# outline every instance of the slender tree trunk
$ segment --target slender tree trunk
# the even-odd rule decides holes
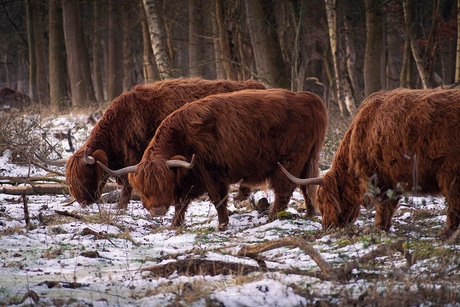
[[[123,0],[110,0],[108,3],[108,44],[107,79],[107,100],[111,101],[120,95],[123,91],[123,78],[124,74],[123,65],[123,33],[122,10]]]
[[[161,79],[167,79],[173,77],[172,70],[172,63],[169,51],[168,53],[166,31],[162,16],[162,0],[143,0],[147,18],[152,46],[153,51]]]
[[[150,36],[148,28],[147,19],[144,7],[142,1],[140,1],[141,20],[143,43],[143,74],[145,83],[153,83],[154,81],[159,79],[159,74],[153,53],[151,39],[150,41]]]
[[[369,96],[372,93],[381,90],[381,74],[380,74],[382,51],[382,17],[379,6],[381,1],[371,0],[365,0],[366,12],[366,40],[364,64],[364,73],[365,97]]]
[[[33,7],[32,14],[34,32],[35,48],[36,58],[37,80],[38,100],[41,105],[49,105],[49,96],[48,73],[48,68],[47,70],[48,61],[46,51],[46,46],[44,34],[45,33],[41,15],[40,11],[40,7],[41,3],[35,2]]]
[[[201,25],[201,15],[199,11],[200,4],[200,0],[189,0],[188,3],[189,30],[188,34],[188,40],[189,44],[188,48],[189,54],[189,77],[201,77],[202,73],[199,66],[200,58],[200,48],[203,44],[203,39],[198,36]]]
[[[217,0],[213,0],[211,4],[211,17],[212,27],[213,39],[214,51],[216,71],[216,75],[217,79],[225,79],[226,77],[225,71],[223,63],[223,56],[221,47],[220,43],[219,30],[219,21],[218,21],[216,5],[217,5]]]
[[[26,18],[27,39],[28,43],[28,51],[29,73],[29,87],[28,94],[32,101],[36,102],[38,101],[37,82],[36,56],[34,33],[33,22],[32,14],[33,5],[31,0],[25,0]]]
[[[136,71],[134,45],[133,38],[138,30],[136,26],[136,16],[135,18],[133,3],[129,2],[122,2],[121,5],[122,5],[123,31],[123,69],[124,73],[123,78],[123,91],[129,91],[136,82],[135,77],[135,73]]]
[[[93,72],[93,77],[95,94],[97,102],[102,103],[104,100],[104,91],[102,74],[104,65],[104,54],[101,41],[103,36],[101,34],[104,27],[103,24],[103,16],[102,11],[104,6],[102,5],[100,1],[93,1],[94,22],[93,20],[94,26],[92,48]]]
[[[248,24],[251,43],[254,53],[254,57],[258,75],[264,82],[273,87],[289,88],[290,84],[289,80],[284,69],[285,64],[282,58],[279,44],[275,42],[269,27],[266,23],[261,0],[245,0],[247,21]]]
[[[413,23],[412,12],[414,12],[413,5],[413,0],[403,0],[403,9],[406,28],[409,32],[409,41],[412,52],[412,56],[414,57],[416,64],[422,83],[423,88],[431,88],[430,78],[427,69],[426,71],[426,66],[421,55],[422,54],[416,39],[415,38],[415,32]]]
[[[72,105],[75,107],[84,107],[90,105],[96,101],[93,88],[90,71],[89,57],[83,32],[83,28],[80,15],[79,2],[78,0],[62,0],[64,32],[67,55],[67,65],[71,89],[71,95]]]
[[[457,41],[456,56],[456,60],[455,79],[455,83],[460,83],[460,0],[457,0]]]
[[[232,62],[232,56],[230,48],[227,27],[223,14],[224,10],[224,5],[223,0],[216,0],[215,3],[216,21],[217,21],[220,49],[222,57],[221,58],[225,74],[225,79],[236,79],[236,72],[233,70],[231,62]]]
[[[50,83],[50,104],[53,110],[60,111],[64,109],[68,106],[67,87],[66,80],[67,80],[64,38],[62,18],[62,12],[60,0],[49,0],[49,61]]]
[[[354,99],[351,93],[351,85],[348,83],[346,78],[342,78],[341,64],[345,63],[345,59],[339,54],[338,25],[337,0],[325,0],[328,29],[329,38],[331,49],[334,72],[334,78],[338,104],[341,115],[344,116],[348,114],[352,114],[355,110]]]

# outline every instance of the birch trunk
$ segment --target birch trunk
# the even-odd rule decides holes
[[[147,18],[147,22],[149,26],[149,30],[152,46],[153,51],[157,65],[160,77],[160,79],[167,79],[172,77],[172,70],[171,57],[168,51],[166,39],[166,31],[162,17],[162,11],[161,13],[162,4],[162,0],[143,0],[144,6],[146,13]]]

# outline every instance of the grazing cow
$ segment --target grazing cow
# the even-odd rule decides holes
[[[95,126],[85,144],[73,154],[67,162],[66,179],[71,195],[83,206],[90,205],[99,199],[107,179],[105,172],[94,162],[99,161],[112,168],[119,168],[138,163],[160,123],[171,113],[185,104],[212,94],[236,91],[244,89],[265,89],[264,85],[254,80],[240,81],[217,80],[213,81],[196,78],[190,79],[175,79],[156,82],[152,84],[139,85],[115,99]],[[117,182],[123,187],[118,206],[125,209],[131,197],[132,188],[126,176],[117,178]],[[248,187],[242,187],[239,197],[243,198],[251,192]]]
[[[164,215],[172,204],[175,208],[172,226],[183,225],[185,212],[189,203],[200,195],[207,193],[217,209],[219,230],[226,229],[229,221],[226,203],[229,184],[242,180],[246,186],[251,186],[268,180],[275,194],[275,201],[270,211],[270,217],[276,217],[277,213],[285,209],[296,185],[286,179],[276,164],[280,161],[296,174],[306,176],[317,176],[319,154],[323,144],[327,125],[327,112],[321,99],[314,94],[307,92],[294,93],[283,89],[270,89],[268,90],[247,90],[231,93],[213,95],[186,105],[166,118],[160,126],[138,165],[116,171],[106,170],[115,176],[131,173],[129,178],[134,188],[139,191],[144,207],[154,216]],[[315,190],[303,187],[302,191],[311,215],[314,210],[313,205]],[[187,163],[193,157],[193,162]]]
[[[447,203],[447,225],[441,236],[448,237],[458,228],[460,217],[460,90],[417,90],[398,89],[391,91],[374,93],[362,103],[335,156],[331,169],[325,174],[322,185],[317,192],[317,203],[322,215],[323,227],[336,226],[342,227],[355,221],[359,214],[361,205],[365,205],[365,195],[369,192],[368,183],[371,178],[379,189],[374,201],[376,206],[375,228],[388,231],[392,224],[391,220],[398,204],[399,197],[392,197],[386,192],[390,189],[396,192],[402,190],[429,195],[443,194]],[[311,179],[292,179],[299,184],[310,184]]]

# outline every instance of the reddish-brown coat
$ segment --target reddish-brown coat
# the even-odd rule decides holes
[[[77,150],[67,163],[66,180],[72,196],[83,206],[89,205],[97,201],[106,182],[104,171],[97,164],[89,165],[84,164],[82,158],[86,149],[88,149],[88,154],[112,168],[119,168],[138,163],[141,159],[145,149],[154,135],[156,129],[168,115],[185,104],[212,94],[230,92],[245,89],[265,89],[262,84],[254,80],[242,81],[234,81],[222,80],[212,81],[195,78],[190,79],[175,79],[156,82],[152,84],[138,85],[131,90],[124,93],[114,100],[91,132],[89,137],[83,146]],[[132,189],[126,176],[117,179],[118,183],[123,185],[122,195],[119,204],[125,208],[130,199]]]
[[[220,229],[226,229],[228,222],[226,199],[229,185],[243,179],[244,185],[251,186],[268,180],[275,194],[275,202],[269,214],[275,218],[278,212],[285,209],[296,185],[286,178],[277,165],[279,161],[294,174],[310,177],[318,176],[319,153],[323,145],[327,123],[327,112],[320,98],[312,93],[304,92],[295,93],[280,89],[263,90],[247,90],[231,93],[214,95],[186,105],[170,115],[163,121],[145,152],[136,172],[129,177],[132,184],[139,191],[145,208],[154,215],[163,215],[172,204],[176,207],[173,226],[181,225],[184,221],[185,211],[190,201],[206,192],[217,208]],[[190,160],[195,155],[194,167],[190,169],[177,168],[169,169],[165,162],[170,159]],[[309,214],[313,213],[315,189],[311,187],[307,190],[303,187],[303,193],[309,208]]]
[[[361,105],[336,154],[331,168],[324,177],[324,185],[317,190],[317,203],[322,215],[323,227],[336,226],[344,226],[355,221],[359,214],[361,205],[365,205],[364,196],[368,191],[366,184],[372,176],[376,177],[378,187],[382,192],[375,201],[376,208],[375,227],[384,230],[390,230],[392,217],[398,205],[398,199],[391,199],[385,194],[388,189],[398,190],[398,182],[404,190],[431,195],[444,194],[447,204],[447,224],[442,236],[449,236],[458,228],[460,217],[460,90],[416,90],[398,89],[392,91],[375,93],[369,96]]]

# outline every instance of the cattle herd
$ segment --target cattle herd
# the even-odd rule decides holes
[[[268,216],[273,219],[285,209],[295,188],[299,186],[305,199],[307,218],[320,212],[323,227],[344,227],[354,222],[359,215],[361,206],[375,205],[376,211],[374,227],[388,231],[399,200],[403,193],[415,193],[419,195],[444,195],[447,206],[447,223],[440,237],[448,239],[457,229],[460,222],[460,90],[419,90],[399,89],[374,93],[362,102],[335,155],[331,168],[323,177],[319,176],[319,156],[326,134],[328,114],[323,102],[317,95],[307,92],[293,92],[282,89],[269,89],[255,80],[241,81],[190,79],[185,78],[162,81],[147,85],[139,85],[115,99],[91,132],[86,143],[68,159],[47,162],[51,164],[67,164],[66,179],[71,194],[83,207],[98,202],[109,174],[123,187],[118,207],[127,208],[133,188],[139,192],[144,207],[152,216],[163,216],[172,205],[175,209],[172,226],[184,225],[185,212],[191,201],[207,192],[218,213],[218,230],[224,230],[228,228],[227,196],[230,184],[239,182],[239,191],[236,199],[241,200],[249,196],[251,187],[267,181],[275,197]],[[369,188],[371,179],[378,193],[370,198]]]

